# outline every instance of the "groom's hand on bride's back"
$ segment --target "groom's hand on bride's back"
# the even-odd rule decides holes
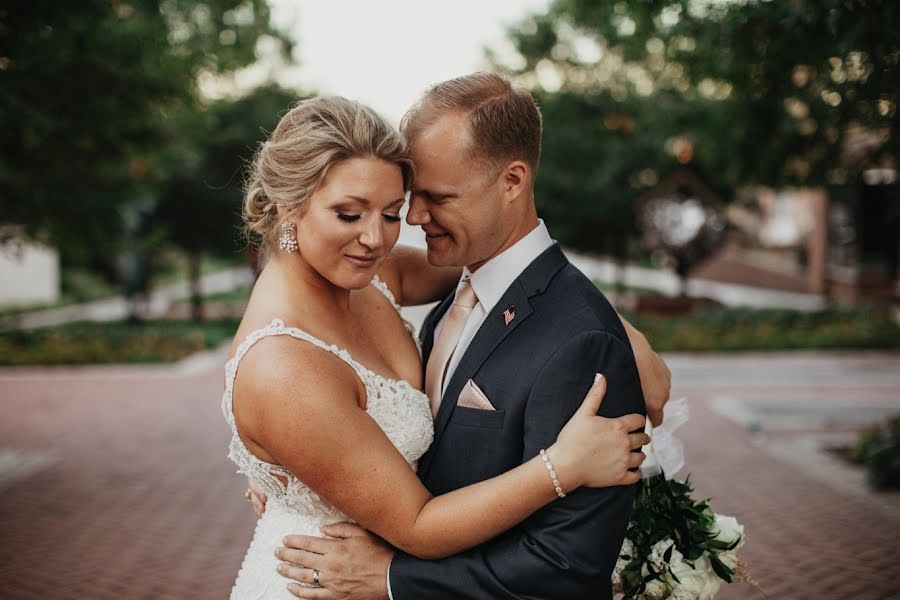
[[[278,567],[278,572],[288,579],[288,589],[295,597],[325,600],[388,600],[387,579],[387,569],[396,552],[382,540],[358,525],[347,523],[337,523],[321,528],[326,538],[298,535],[289,535],[284,538],[284,545],[276,550],[276,556],[283,561]],[[315,584],[315,572],[319,573],[319,587],[304,587],[295,582],[311,586]]]

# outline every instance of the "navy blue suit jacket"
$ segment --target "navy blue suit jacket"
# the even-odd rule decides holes
[[[499,475],[534,457],[540,449],[550,446],[585,396],[597,371],[608,378],[608,389],[599,414],[610,417],[646,412],[637,369],[626,333],[614,309],[592,283],[567,260],[556,243],[526,267],[487,316],[448,383],[436,420],[434,442],[419,464],[419,477],[435,496]],[[394,600],[443,599],[497,600],[502,599],[612,599],[610,580],[630,515],[635,485],[595,489],[582,488],[549,504],[513,529],[473,549],[443,559],[427,561],[400,552],[391,563],[390,582]],[[497,410],[491,411],[456,406],[457,399],[468,379],[473,379]],[[452,293],[426,319],[421,330],[425,364],[433,344],[434,328],[452,302]],[[515,312],[515,319],[507,326],[503,314],[506,309]]]

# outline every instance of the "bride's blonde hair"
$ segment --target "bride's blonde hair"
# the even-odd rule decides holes
[[[330,167],[344,160],[371,157],[397,164],[402,171],[404,190],[410,189],[414,175],[414,166],[409,158],[406,140],[401,133],[373,110],[355,101],[336,96],[315,98],[299,102],[283,116],[267,141],[260,143],[250,165],[244,187],[243,217],[247,238],[267,253],[273,249],[279,233],[278,207],[286,215],[303,215],[310,198],[324,181]]]

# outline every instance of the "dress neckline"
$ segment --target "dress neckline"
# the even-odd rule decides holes
[[[404,386],[410,390],[425,395],[424,391],[417,389],[407,379],[388,377],[376,372],[354,358],[349,351],[334,344],[329,344],[299,327],[287,326],[281,318],[276,317],[268,325],[253,330],[246,335],[237,348],[234,355],[226,362],[226,367],[236,364],[255,342],[270,335],[275,335],[279,333],[298,334],[291,336],[301,338],[341,358],[357,371],[366,374],[389,384],[396,384]],[[391,291],[378,275],[374,275],[372,282],[373,286],[388,299],[392,306],[400,313],[400,307]],[[412,329],[407,321],[401,315],[401,319],[416,342]],[[367,398],[365,411],[368,411],[370,403]],[[365,386],[367,379],[361,378]],[[243,349],[246,344],[247,348]]]

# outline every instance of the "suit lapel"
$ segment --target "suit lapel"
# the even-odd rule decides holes
[[[554,275],[568,262],[558,245],[554,244],[532,262],[510,286],[497,304],[492,308],[467,349],[445,389],[434,425],[434,438],[432,444],[419,463],[419,476],[425,481],[434,455],[456,406],[456,400],[466,382],[474,376],[497,346],[533,313],[529,298],[541,293],[546,289]],[[453,293],[432,314],[422,331],[423,359],[425,365],[433,345],[434,328],[451,304]],[[504,312],[512,306],[516,317],[508,322]]]
[[[472,378],[488,357],[499,344],[528,318],[533,312],[526,293],[519,280],[516,280],[489,313],[465,352],[446,387],[435,422],[435,446],[439,441],[456,405],[456,400],[467,381]],[[517,316],[507,325],[504,318],[504,310],[513,306]]]

